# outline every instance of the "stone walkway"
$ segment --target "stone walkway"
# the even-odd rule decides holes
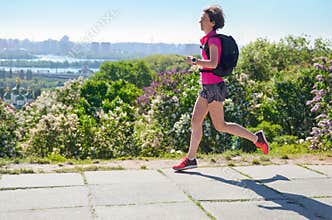
[[[306,166],[288,165],[272,165],[266,166],[226,167],[199,168],[182,172],[175,172],[169,169],[147,170],[99,171],[81,173],[4,175],[0,176],[0,220],[16,220],[20,219],[29,220],[68,219],[72,220],[97,219],[182,219],[198,220],[209,219],[249,219],[262,220],[283,219],[287,220],[308,219],[332,219],[332,165],[317,166],[311,165]]]

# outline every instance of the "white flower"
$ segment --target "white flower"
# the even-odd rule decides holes
[[[179,100],[177,96],[173,96],[171,100],[172,100],[172,101],[177,103]]]

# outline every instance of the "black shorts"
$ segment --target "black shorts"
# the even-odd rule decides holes
[[[203,84],[202,87],[203,88],[199,91],[199,95],[203,98],[207,99],[207,100],[209,104],[213,102],[214,101],[224,102],[225,99],[227,95],[227,87],[225,83],[226,82],[221,82],[217,84]]]

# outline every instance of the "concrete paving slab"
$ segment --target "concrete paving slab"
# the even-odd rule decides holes
[[[311,210],[309,211],[315,214],[315,216],[320,217],[323,219],[332,219],[332,198],[313,198],[303,197],[299,197],[296,201],[302,205],[306,210]]]
[[[332,179],[330,178],[316,178],[312,179],[300,179],[288,181],[278,181],[274,182],[266,183],[266,185],[284,194],[285,196],[290,197],[298,197],[302,195],[305,196],[309,197],[320,196],[332,196]]]
[[[98,220],[114,220],[112,219],[121,220],[137,220],[156,219],[182,220],[186,219],[195,220],[205,220],[209,219],[204,212],[193,203],[191,202],[182,202],[180,203],[154,204],[138,205],[123,206],[101,207],[96,207],[96,214]]]
[[[141,183],[136,183],[124,182],[120,184],[100,185],[93,185],[89,186],[89,188],[91,193],[92,203],[97,206],[104,205],[116,205],[139,204],[146,203],[167,202],[171,202],[190,201],[186,195],[180,190],[176,187],[174,183],[169,182]]]
[[[274,178],[279,176],[290,179],[307,178],[320,178],[325,176],[323,175],[296,165],[269,165],[267,166],[252,166],[234,167],[235,169],[240,171],[250,176],[254,179],[258,180],[265,179],[269,179]]]
[[[85,207],[81,207],[83,208],[66,208],[54,209],[32,210],[27,210],[11,212],[0,213],[0,219],[3,220],[64,220],[68,219],[73,220],[77,219],[82,220],[91,220],[93,219],[90,213],[89,208]]]
[[[9,188],[13,188],[38,187],[42,187],[63,186],[67,186],[84,185],[83,177],[80,174],[76,173],[60,173],[58,174],[31,174],[9,175],[3,175],[0,181],[0,188],[2,189]]]
[[[161,171],[165,174],[173,181],[180,184],[195,183],[200,183],[213,182],[217,180],[215,179],[236,180],[242,179],[246,179],[248,178],[235,171],[229,167],[216,167],[212,168],[199,168],[191,170],[184,171],[178,172],[174,172],[174,170],[168,169],[164,169]]]
[[[252,220],[250,219],[261,220],[267,220],[265,219],[274,220],[290,220],[288,219],[296,220],[311,219],[315,219],[313,215],[299,205],[290,203],[285,200],[275,200],[273,201],[247,201],[239,202],[241,201],[233,202],[202,202],[201,205],[209,212],[218,219],[246,220]]]
[[[169,180],[164,176],[157,171],[155,170],[123,170],[119,171],[95,171],[83,172],[86,177],[88,184],[104,184],[125,183],[152,183],[150,184],[157,182],[169,182]]]
[[[308,168],[319,171],[325,174],[330,177],[332,177],[332,165],[306,165]]]
[[[84,206],[88,206],[88,192],[87,187],[79,186],[75,187],[70,187],[42,189],[26,189],[10,190],[0,191],[0,213],[5,212],[21,210],[38,209],[56,208],[73,207]]]
[[[280,194],[276,193],[268,188],[252,180],[244,179],[245,177],[227,166],[223,168],[201,168],[180,172],[176,172],[168,170],[163,170],[163,172],[181,187],[185,191],[192,195],[195,200],[226,200],[249,199],[272,199],[283,198]]]
[[[282,195],[252,180],[242,180],[238,181],[234,180],[222,180],[206,183],[195,182],[188,184],[178,184],[183,190],[191,195],[194,199],[199,200],[227,200],[250,199],[248,200],[257,199],[278,199],[282,198]]]

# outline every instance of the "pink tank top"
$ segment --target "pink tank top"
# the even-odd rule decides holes
[[[200,78],[201,84],[217,84],[224,81],[222,77],[214,75],[213,73],[209,72],[201,72],[200,75],[201,76]],[[208,44],[209,47],[213,44],[217,46],[218,50],[218,54],[221,54],[222,50],[220,39],[216,37],[214,37],[209,39]],[[210,37],[217,34],[215,30],[213,30],[210,32],[201,39],[200,38],[201,45],[204,45],[208,39]],[[202,50],[202,55],[203,59],[208,60],[208,58],[204,50]],[[220,63],[220,56],[218,56],[218,63]],[[208,70],[213,68],[203,68],[204,71],[204,69]]]

